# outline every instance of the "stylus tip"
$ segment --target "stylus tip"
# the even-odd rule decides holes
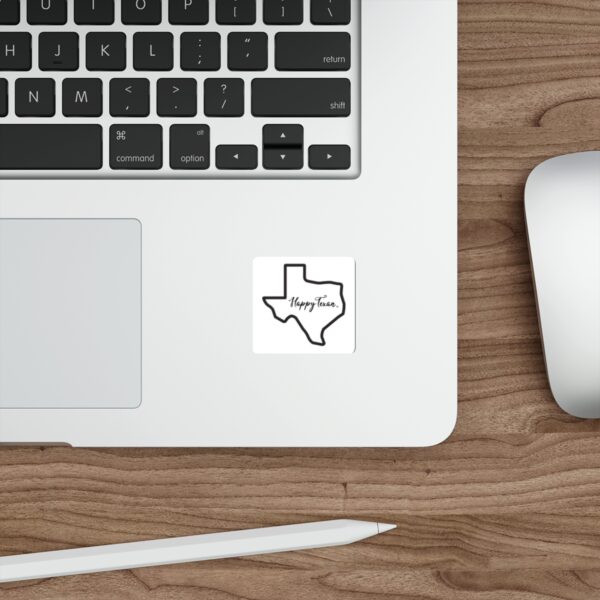
[[[383,533],[387,532],[391,530],[396,529],[397,526],[392,524],[378,523],[378,530],[380,534]]]

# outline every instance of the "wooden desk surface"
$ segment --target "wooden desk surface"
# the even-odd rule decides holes
[[[534,0],[524,1],[462,0],[460,19],[460,406],[457,433],[443,446],[424,450],[302,450],[250,451],[168,450],[96,451],[43,448],[0,449],[0,553],[6,554],[348,516],[399,523],[397,532],[354,546],[299,553],[0,586],[0,600],[152,599],[157,600],[364,600],[369,599],[490,600],[600,599],[600,422],[581,422],[562,413],[550,399],[543,367],[525,237],[522,195],[527,173],[544,158],[564,152],[600,148],[600,1]]]

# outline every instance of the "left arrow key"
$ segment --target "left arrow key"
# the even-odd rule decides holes
[[[253,145],[221,145],[216,148],[216,164],[218,169],[223,170],[255,170],[258,166],[258,148]]]

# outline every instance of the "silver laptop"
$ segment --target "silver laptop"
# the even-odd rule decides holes
[[[1,0],[0,5],[0,442],[114,446],[424,446],[441,442],[453,431],[456,415],[456,103],[457,6],[455,0]]]

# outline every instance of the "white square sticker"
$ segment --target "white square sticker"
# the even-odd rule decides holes
[[[254,259],[253,272],[253,351],[260,354],[352,354],[355,350],[355,262],[353,258],[337,257],[326,258],[318,257],[262,257]]]

